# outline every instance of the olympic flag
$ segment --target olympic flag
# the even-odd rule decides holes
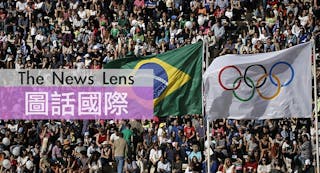
[[[308,42],[283,50],[274,52],[257,54],[243,55],[227,55],[216,58],[208,68],[204,74],[204,94],[206,109],[206,113],[211,121],[215,119],[223,118],[236,119],[274,119],[287,117],[310,118],[312,114],[312,74],[311,67],[312,43]]]

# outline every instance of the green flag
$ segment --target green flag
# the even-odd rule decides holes
[[[113,61],[105,65],[104,68],[140,69],[154,69],[154,115],[160,117],[173,116],[177,116],[189,114],[202,114],[202,96],[201,92],[202,78],[202,58],[203,54],[202,45],[202,41],[194,44],[189,45],[161,54],[137,58],[124,58]]]

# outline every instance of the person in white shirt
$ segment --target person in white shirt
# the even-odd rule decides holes
[[[79,11],[77,13],[81,19],[85,20],[89,19],[87,18],[87,14],[86,11],[82,8],[84,7],[80,6]]]
[[[7,127],[9,129],[10,129],[11,132],[16,132],[18,129],[18,124],[14,124],[13,122],[13,124],[9,123]]]
[[[258,165],[257,169],[257,173],[270,173],[271,171],[271,164],[268,164],[268,163],[266,158],[262,158],[261,161],[262,162]]]
[[[157,172],[160,173],[170,173],[171,171],[171,166],[170,162],[169,162],[162,156],[160,159],[160,160],[157,165]]]
[[[300,19],[300,24],[301,26],[305,26],[307,24],[309,16],[308,15],[308,11],[307,10],[303,10],[301,16],[298,17],[299,21]]]
[[[26,2],[23,0],[19,0],[16,4],[16,9],[18,13],[22,13],[26,11],[25,10],[27,6],[27,2]]]
[[[38,41],[40,41],[42,44],[43,42],[46,38],[42,33],[42,32],[43,31],[39,30],[37,35],[35,36],[35,40]]]
[[[124,166],[124,172],[127,173],[138,173],[139,171],[139,169],[136,163],[137,162],[131,159],[132,158],[127,158],[127,159]]]
[[[299,37],[299,34],[301,30],[300,25],[300,24],[299,20],[295,20],[295,24],[293,25],[291,30],[294,35],[296,35],[296,37]]]
[[[115,128],[114,133],[111,134],[110,139],[110,140],[112,143],[118,139],[119,139],[118,130],[116,129]]]
[[[79,4],[78,1],[72,0],[71,0],[69,5],[70,7],[70,9],[77,10]]]
[[[35,9],[37,10],[41,10],[43,7],[44,3],[40,0],[38,0],[35,4]]]
[[[162,156],[162,150],[160,150],[158,145],[156,142],[150,152],[149,159],[151,161],[151,165],[149,166],[153,166],[155,168],[157,167],[157,163],[160,159]]]
[[[89,173],[96,173],[100,172],[100,171],[102,167],[101,160],[99,158],[98,153],[94,153],[90,158],[88,162],[89,162],[88,166],[89,170]]]
[[[95,143],[95,141],[91,141],[91,143],[87,150],[87,154],[88,158],[90,158],[94,152],[99,152],[100,154],[100,150]]]

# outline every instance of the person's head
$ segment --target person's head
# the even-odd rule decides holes
[[[231,159],[230,158],[226,158],[224,162],[224,165],[228,167],[232,165]]]
[[[263,138],[261,138],[265,141],[268,141],[268,135],[267,134],[263,135]]]
[[[308,135],[307,134],[303,134],[302,137],[303,142],[305,142],[309,140],[308,137]]]
[[[179,161],[180,160],[180,156],[181,155],[177,154],[175,156],[175,161]]]
[[[198,163],[198,159],[195,155],[193,158],[192,156],[192,163]]]
[[[154,143],[153,148],[156,150],[160,149],[159,148],[158,143]]]
[[[164,163],[165,161],[165,159],[163,155],[160,157],[160,162]]]
[[[198,152],[199,150],[199,146],[195,144],[192,146],[193,152]]]
[[[143,149],[143,145],[140,141],[137,145],[137,150],[139,150]]]
[[[131,157],[127,157],[126,161],[127,163],[131,163],[132,162]]]
[[[217,133],[217,139],[221,139],[222,134],[221,133]]]
[[[187,121],[186,125],[187,127],[191,127],[191,121]]]
[[[238,44],[242,44],[242,39],[240,38],[238,38],[237,41]]]
[[[127,129],[131,129],[131,124],[127,123],[126,126]]]
[[[120,138],[123,138],[123,133],[120,132],[118,135]]]
[[[263,165],[267,165],[267,158],[263,157],[261,160],[261,164]]]
[[[276,136],[276,140],[282,140],[281,134],[279,133],[277,133]]]
[[[277,157],[276,159],[275,157],[274,164],[274,165],[279,166],[281,165],[280,159]]]
[[[18,64],[22,64],[22,59],[20,58],[18,58],[17,61]]]
[[[61,143],[58,139],[56,142],[56,145],[59,147],[61,147]]]

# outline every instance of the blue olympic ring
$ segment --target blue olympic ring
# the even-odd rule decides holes
[[[272,65],[272,67],[270,69],[269,73],[269,77],[273,85],[278,86],[278,85],[274,80],[272,76],[272,72],[275,67],[280,64],[284,64],[288,66],[290,68],[291,72],[291,76],[289,80],[290,81],[288,81],[280,86],[283,87],[284,87],[290,84],[293,80],[295,74],[294,71],[293,66],[292,68],[291,64],[288,63],[283,61],[279,61],[281,62],[278,62]]]

